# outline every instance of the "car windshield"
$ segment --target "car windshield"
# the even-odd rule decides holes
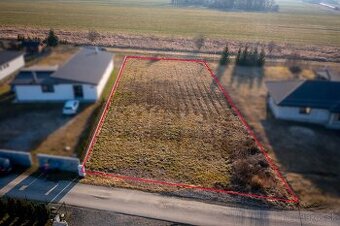
[[[72,101],[66,103],[64,108],[74,108],[72,107],[76,106],[76,102]]]

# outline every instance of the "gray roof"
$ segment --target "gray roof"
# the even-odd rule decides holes
[[[109,64],[113,59],[113,54],[105,51],[95,51],[95,49],[83,48],[77,52],[74,56],[54,73],[51,76],[52,78],[66,80],[70,81],[75,82],[87,83],[97,85],[100,81],[103,75]]]
[[[271,96],[276,104],[282,106],[303,107],[307,107],[325,109],[329,110],[333,112],[340,112],[340,82],[335,81],[313,80],[298,80],[294,81],[269,81],[265,83]]]
[[[58,67],[58,65],[51,66],[49,65],[34,65],[32,66],[23,68],[20,70],[21,72],[28,71],[33,71],[37,72],[42,71],[53,71],[53,72],[57,71]]]
[[[17,51],[0,51],[0,65],[4,64],[24,54],[22,53],[24,52]]]
[[[60,82],[62,82],[55,79],[51,77],[51,74],[55,72],[57,68],[53,67],[49,67],[51,68],[46,67],[45,69],[41,68],[26,68],[20,71],[19,73],[11,83],[13,85],[29,85],[54,84]],[[36,74],[36,77],[34,77],[33,72],[37,73]]]
[[[323,69],[319,69],[314,71],[317,76],[317,77],[322,78],[327,80],[336,81],[340,81],[340,74],[336,71],[331,69],[325,68]]]

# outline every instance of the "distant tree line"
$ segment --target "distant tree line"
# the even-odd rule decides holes
[[[247,46],[243,48],[239,48],[237,55],[236,54],[235,64],[239,66],[258,67],[263,67],[265,63],[265,59],[266,55],[265,51],[263,48],[260,52],[257,47],[251,49]],[[230,62],[230,54],[229,50],[228,45],[226,45],[221,55],[221,57],[219,63],[220,66],[225,66],[229,64]]]
[[[262,52],[259,52],[257,47],[250,49],[246,46],[242,51],[242,48],[239,48],[235,61],[236,65],[243,66],[255,66],[260,67],[264,66],[265,62],[265,52],[263,48],[261,51]]]
[[[280,7],[276,4],[275,0],[171,0],[171,4],[178,7],[183,6],[195,5],[200,6],[204,6],[212,8],[223,9],[239,9],[249,11],[278,11]]]

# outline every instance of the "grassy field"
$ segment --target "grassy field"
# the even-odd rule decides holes
[[[257,148],[253,140],[247,133],[239,119],[233,113],[221,92],[213,85],[208,70],[202,65],[197,63],[162,61],[146,61],[130,59],[125,68],[120,85],[114,98],[106,119],[95,144],[90,159],[86,165],[87,169],[91,170],[172,182],[191,184],[222,189],[269,194],[283,195],[280,185],[263,156]]]
[[[224,38],[234,40],[261,41],[270,41],[340,46],[340,13],[315,5],[304,3],[298,0],[277,0],[280,6],[280,13],[242,12],[228,12],[199,8],[174,8],[169,5],[170,0],[151,0],[147,1],[127,0],[123,1],[113,0],[99,0],[95,1],[77,0],[60,0],[56,1],[38,0],[29,1],[17,0],[1,0],[0,5],[0,24],[6,26],[20,26],[39,27],[72,30],[86,30],[93,29],[116,33],[194,37],[200,33],[212,38]]]

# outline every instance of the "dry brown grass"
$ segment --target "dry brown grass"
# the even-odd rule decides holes
[[[276,192],[279,196],[283,195],[280,185],[257,148],[240,121],[233,113],[221,92],[214,85],[208,71],[203,65],[196,63],[161,61],[143,61],[130,59],[127,64],[119,87],[115,96],[88,163],[87,168],[91,170],[159,180],[164,181],[184,183],[230,190],[234,189],[239,191],[266,194]],[[128,187],[125,183],[115,182],[114,185]],[[244,164],[236,165],[238,159],[243,159]],[[103,179],[98,179],[97,183],[103,184]],[[96,183],[93,177],[91,183]],[[150,189],[151,186],[144,185]],[[247,171],[245,176],[242,174]],[[243,179],[239,180],[242,175]]]
[[[72,46],[62,45],[60,45],[52,50],[52,53],[48,56],[41,59],[37,62],[36,61],[35,65],[45,65],[52,66],[57,65],[61,66],[62,65],[76,53],[79,49]]]

